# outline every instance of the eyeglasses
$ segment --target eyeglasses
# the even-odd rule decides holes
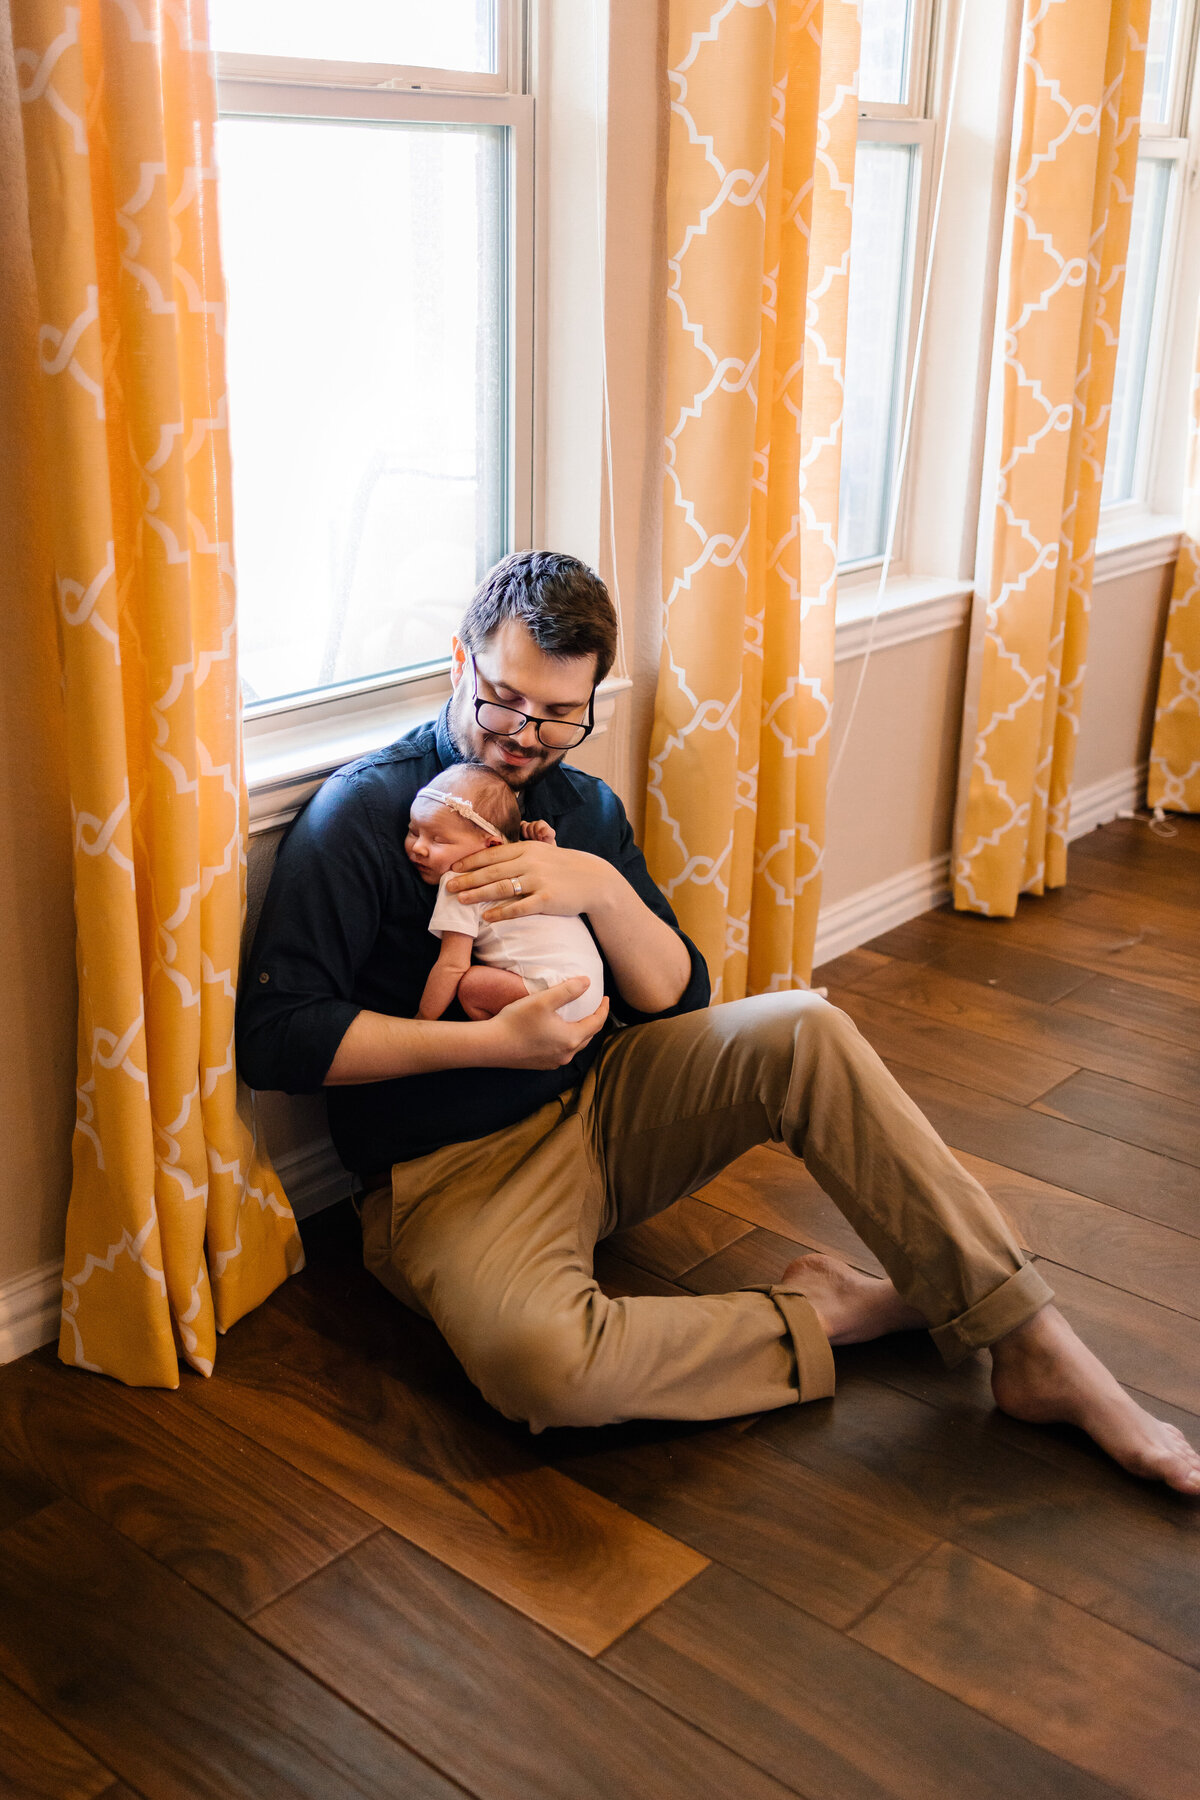
[[[594,728],[594,688],[589,698],[586,721],[580,722],[536,717],[479,696],[479,674],[474,655],[470,654],[474,688],[474,712],[480,728],[489,735],[504,737],[517,736],[529,723],[534,725],[538,741],[544,747],[552,749],[569,749],[583,742]]]

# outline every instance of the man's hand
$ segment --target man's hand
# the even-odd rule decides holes
[[[587,989],[587,977],[572,977],[523,1000],[514,1001],[477,1029],[489,1033],[486,1057],[479,1060],[489,1066],[536,1070],[556,1069],[567,1065],[603,1026],[608,1016],[609,1001],[606,996],[593,1014],[572,1023],[562,1018],[557,1009],[577,998]]]
[[[484,916],[489,922],[534,914],[570,915],[600,910],[616,885],[628,886],[609,862],[588,852],[564,849],[542,842],[507,843],[477,852],[457,862],[446,888],[467,904],[482,903],[489,907]]]

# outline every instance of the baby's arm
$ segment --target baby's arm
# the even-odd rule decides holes
[[[536,841],[551,844],[556,844],[556,834],[553,828],[545,821],[539,820],[533,821],[522,821],[520,828],[521,841]]]
[[[441,937],[438,957],[427,979],[416,1017],[423,1020],[440,1019],[456,995],[462,977],[471,964],[472,938],[464,932],[444,931]]]

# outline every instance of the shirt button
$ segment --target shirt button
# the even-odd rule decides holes
[[[268,972],[261,971],[258,978],[259,983],[264,985],[268,983],[270,978]]]

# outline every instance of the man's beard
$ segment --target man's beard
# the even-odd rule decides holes
[[[537,786],[540,782],[561,760],[565,752],[546,752],[540,743],[536,758],[531,760],[527,771],[487,764],[507,782],[519,798]],[[458,697],[457,692],[452,698],[447,717],[448,734],[458,757],[466,762],[484,760],[466,743],[457,713],[456,704]],[[495,734],[487,734],[477,727],[484,743],[491,742],[507,747],[512,741]],[[520,746],[513,745],[513,750],[519,750]]]

